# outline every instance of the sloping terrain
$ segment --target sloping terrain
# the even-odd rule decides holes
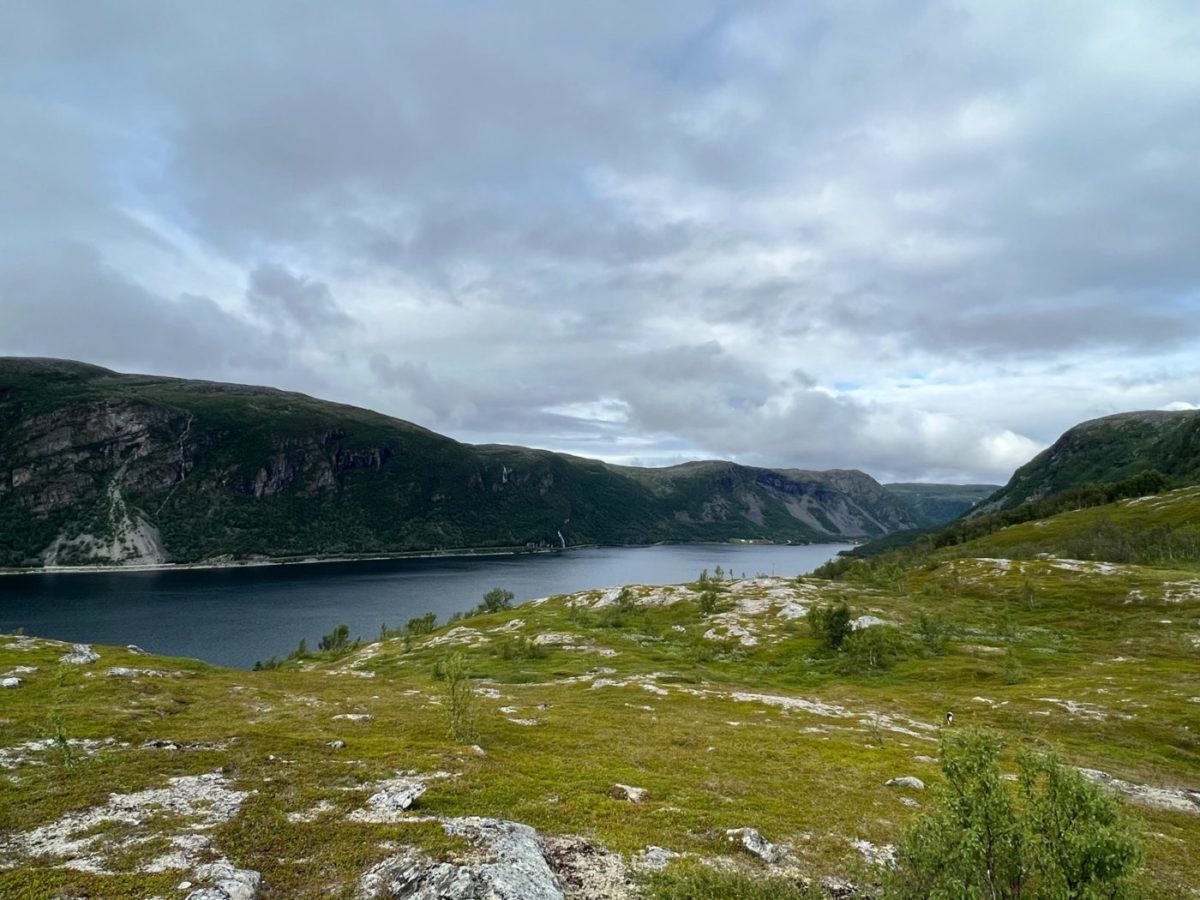
[[[904,567],[883,560],[857,561],[841,581],[807,578],[598,589],[464,619],[427,635],[414,631],[345,651],[297,659],[263,672],[234,671],[100,647],[97,656],[34,637],[0,637],[0,675],[22,681],[5,691],[0,768],[0,896],[180,896],[223,884],[228,897],[392,896],[402,886],[469,884],[525,897],[675,896],[698,869],[730,897],[738,884],[809,885],[814,892],[868,891],[879,880],[906,822],[929,806],[942,776],[934,758],[947,711],[955,713],[954,727],[986,726],[1005,736],[1010,751],[1050,748],[1125,799],[1148,854],[1139,896],[1195,897],[1200,877],[1200,576],[1195,557],[1157,567],[1032,556],[1012,561],[965,545]],[[806,609],[846,598],[872,652],[824,650],[806,624]],[[474,742],[455,743],[448,735],[451,682],[444,678],[451,653],[461,654],[476,715]],[[1168,518],[1189,494],[1110,508],[1108,515]],[[1054,545],[1074,527],[1068,514],[1031,527]]]
[[[889,492],[906,500],[920,517],[922,526],[934,526],[951,522],[968,512],[999,489],[999,485],[972,484],[888,483],[883,485]]]
[[[1157,471],[1175,485],[1200,483],[1200,410],[1180,411],[1144,411],[1119,414],[1086,421],[1068,430],[1051,446],[1015,472],[1009,483],[975,508],[976,515],[1010,508],[1066,490],[1086,485],[1118,482],[1146,472]]]
[[[661,470],[628,469],[561,454],[515,447],[467,445],[378,413],[266,388],[121,374],[85,364],[51,360],[0,359],[0,566],[154,563],[376,555],[474,548],[535,549],[569,545],[736,539],[804,542],[883,534],[919,523],[911,507],[861,472],[812,473],[769,470],[713,461]]]

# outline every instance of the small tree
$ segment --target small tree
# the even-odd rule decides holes
[[[843,599],[834,604],[823,606],[814,606],[809,609],[806,617],[812,633],[830,649],[838,650],[853,630],[851,623],[851,610]]]
[[[483,599],[476,611],[482,614],[493,613],[510,609],[515,596],[512,592],[500,587],[495,587],[483,595]]]
[[[346,649],[349,645],[349,626],[343,623],[338,625],[335,629],[321,638],[319,645],[320,651],[340,651]]]
[[[1051,756],[1025,755],[1020,760],[1020,805],[1016,802],[1018,792],[1008,784],[999,769],[1001,741],[987,732],[965,731],[945,734],[939,751],[946,784],[936,807],[913,822],[898,849],[897,864],[887,886],[886,897],[980,900],[1011,900],[1046,897],[1078,900],[1125,897],[1142,856],[1136,836],[1122,818],[1119,802]]]
[[[447,709],[450,736],[459,743],[470,743],[476,741],[478,720],[475,698],[465,660],[460,652],[452,652],[435,663],[434,676],[447,682]]]

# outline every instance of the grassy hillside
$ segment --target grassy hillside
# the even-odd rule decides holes
[[[1013,507],[1025,502],[1086,485],[1118,482],[1148,471],[1157,471],[1179,486],[1200,482],[1200,411],[1143,411],[1110,416],[1084,422],[1065,432],[1053,445],[1016,471],[1009,483],[978,507],[978,514]]]
[[[912,509],[862,473],[793,473],[713,462],[659,470],[635,470],[550,452],[516,447],[466,445],[403,421],[366,410],[272,389],[116,373],[75,362],[0,359],[0,566],[53,565],[366,555],[468,548],[534,549],[567,545],[739,539],[807,542],[887,533],[917,523]]]
[[[696,896],[800,896],[802,880],[847,879],[865,891],[882,880],[884,868],[872,863],[932,801],[942,774],[934,761],[946,711],[955,712],[955,728],[985,726],[1007,738],[1006,767],[1021,749],[1054,749],[1072,764],[1113,775],[1145,845],[1147,861],[1137,895],[1159,899],[1193,895],[1200,880],[1200,793],[1200,742],[1195,729],[1200,692],[1200,570],[1193,560],[1165,566],[993,558],[1006,548],[1020,556],[1066,546],[1088,525],[1069,513],[905,566],[859,565],[842,580],[777,579],[583,592],[471,618],[426,635],[419,629],[360,647],[298,659],[268,671],[246,673],[100,647],[100,660],[78,666],[58,662],[67,647],[31,638],[0,638],[0,671],[25,680],[4,695],[0,795],[0,896],[173,896],[180,881],[209,885],[212,858],[260,876],[262,897],[354,896],[375,864],[411,851],[463,864],[480,850],[459,835],[466,816],[493,816],[538,828],[553,869],[581,896]],[[1132,528],[1186,527],[1198,498],[1195,490],[1088,512]],[[845,599],[856,615],[882,619],[839,653],[823,649],[804,618],[805,609]],[[476,747],[448,736],[449,683],[436,677],[452,651],[462,654],[477,715]],[[169,854],[189,835],[176,795],[204,773],[213,773],[212,802],[224,811],[197,825],[204,852]],[[728,840],[726,829],[755,827],[785,855],[768,865]],[[425,789],[410,811],[385,811],[377,798],[415,781]],[[639,864],[651,846],[686,855],[655,875]],[[909,775],[928,783],[928,791],[885,786],[887,779]],[[647,789],[640,803],[611,795],[617,783]],[[133,817],[116,812],[158,802],[158,812]]]

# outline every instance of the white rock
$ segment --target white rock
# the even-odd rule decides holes
[[[16,677],[4,677],[0,682],[0,687],[5,688],[19,688],[23,683],[23,679]]]
[[[671,860],[680,858],[682,854],[657,846],[652,845],[646,848],[634,857],[633,864],[635,868],[647,871],[660,871],[666,868]]]
[[[59,661],[67,664],[82,665],[89,664],[96,661],[100,658],[99,654],[92,649],[90,645],[77,643],[72,645],[71,650],[62,656]]]
[[[642,803],[649,795],[649,791],[643,788],[615,783],[609,791],[609,796],[614,799],[625,800],[631,803],[638,804]]]
[[[885,782],[885,786],[908,788],[915,790],[921,791],[925,789],[925,785],[922,780],[914,776],[902,776],[889,779]]]
[[[402,818],[401,813],[409,809],[414,802],[426,792],[426,785],[421,781],[402,777],[381,782],[374,786],[379,789],[368,800],[364,807],[351,813],[350,820],[360,822],[385,823],[395,822]]]
[[[768,841],[754,828],[744,827],[726,830],[727,838],[731,841],[738,843],[753,855],[770,865],[777,864],[785,858],[785,851]]]

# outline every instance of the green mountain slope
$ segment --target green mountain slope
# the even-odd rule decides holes
[[[975,515],[1009,508],[1065,490],[1089,484],[1103,484],[1117,482],[1155,469],[1177,484],[1200,483],[1200,411],[1188,411],[1147,411],[1118,414],[1084,422],[1068,430],[1051,446],[1016,471],[1009,483],[976,508]]]
[[[948,523],[968,512],[979,503],[1000,489],[999,485],[977,484],[888,483],[883,486],[890,492],[908,501],[922,520],[923,525],[931,526]]]
[[[365,555],[471,548],[533,548],[565,545],[740,539],[806,542],[883,534],[918,524],[910,506],[861,472],[816,473],[760,469],[716,461],[655,470],[628,469],[542,450],[462,444],[413,424],[361,409],[273,389],[137,375],[133,376],[64,360],[0,359],[0,566],[56,565]]]

